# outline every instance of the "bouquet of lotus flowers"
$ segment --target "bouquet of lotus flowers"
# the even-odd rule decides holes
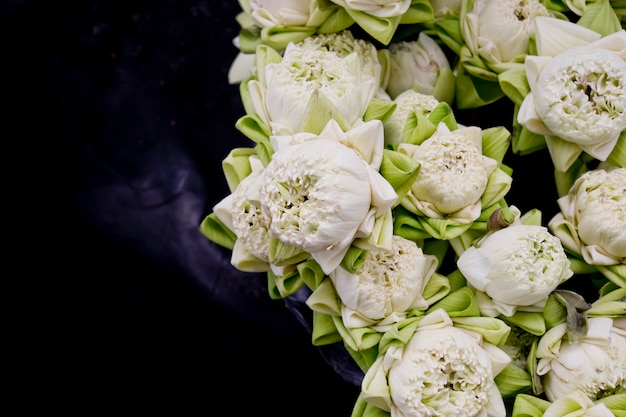
[[[239,84],[244,111],[234,127],[250,140],[250,147],[232,149],[223,161],[223,172],[231,193],[218,203],[200,224],[200,231],[213,242],[231,250],[231,265],[242,271],[267,274],[268,292],[276,300],[302,299],[311,313],[311,340],[315,346],[340,345],[357,371],[361,392],[354,405],[352,417],[395,416],[626,416],[626,29],[626,2],[603,0],[240,0],[240,32],[234,42],[240,51],[229,72],[230,83]],[[538,154],[548,154],[554,175],[528,185],[508,162],[512,157],[530,166]],[[559,210],[544,214],[538,207],[522,211],[510,192],[515,183],[525,184],[527,202],[549,198]],[[504,108],[485,125],[466,115],[493,109],[493,104]]]

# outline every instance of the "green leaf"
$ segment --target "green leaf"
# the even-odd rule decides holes
[[[349,123],[346,121],[341,112],[325,95],[317,89],[312,92],[304,112],[302,126],[302,131],[313,133],[317,135],[321,132],[330,120],[333,119],[337,122],[343,131],[347,131],[350,127]]]
[[[540,336],[544,334],[546,330],[546,324],[542,312],[532,312],[516,311],[516,313],[509,317],[500,316],[503,320],[519,327],[527,332],[537,336]]]
[[[322,346],[340,342],[342,339],[336,327],[332,316],[314,311],[313,310],[312,331],[312,344],[315,346]]]
[[[237,239],[236,235],[224,225],[214,213],[211,213],[205,217],[201,223],[199,230],[205,237],[217,244],[230,250],[234,249],[235,242]]]
[[[622,29],[620,21],[617,15],[608,0],[595,0],[597,1],[587,3],[587,6],[577,24],[592,30],[604,36],[614,33]]]
[[[382,161],[380,169],[380,174],[389,182],[396,192],[399,202],[406,195],[418,175],[420,166],[419,162],[408,156],[400,152],[384,149]]]
[[[530,92],[530,87],[526,76],[526,72],[523,65],[518,65],[499,74],[498,77],[498,81],[503,92],[515,105],[520,106],[525,98]]]
[[[368,254],[368,250],[357,247],[352,245],[348,250],[341,262],[341,267],[352,274],[356,273],[362,266]]]
[[[382,120],[380,121],[385,122],[391,115],[397,107],[397,103],[393,101],[375,98],[370,101],[363,117],[363,121],[369,121],[375,119]]]
[[[428,22],[434,20],[434,12],[429,0],[412,0],[411,4],[409,8],[401,17],[401,24],[412,24]]]
[[[532,381],[530,375],[521,368],[513,363],[509,363],[502,371],[495,376],[494,380],[503,398],[508,398],[528,391],[532,386]]]
[[[263,28],[261,32],[261,38],[262,42],[278,51],[283,51],[290,42],[298,43],[315,33],[316,29],[314,27],[300,26],[274,26],[272,27]]]
[[[549,401],[527,394],[518,394],[515,400],[512,412],[512,417],[542,417],[547,409],[551,404]]]
[[[235,190],[241,181],[251,173],[251,169],[249,157],[256,154],[255,148],[233,148],[222,162],[222,168],[229,188],[232,193]]]
[[[606,162],[616,167],[622,168],[626,168],[626,131],[622,131],[618,140],[615,146],[612,151],[607,158]]]

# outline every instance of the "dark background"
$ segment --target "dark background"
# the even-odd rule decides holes
[[[349,415],[360,389],[339,376],[312,345],[308,331],[282,301],[269,299],[265,275],[240,273],[229,264],[230,254],[198,233],[201,220],[228,191],[220,162],[233,147],[254,146],[233,127],[243,112],[237,86],[227,84],[227,71],[238,50],[231,44],[239,29],[234,16],[240,11],[237,1],[193,0],[162,1],[84,0],[80,1],[3,1],[2,12],[3,53],[5,102],[5,166],[10,167],[5,195],[23,222],[5,225],[17,231],[8,257],[18,256],[15,277],[25,288],[25,298],[10,317],[28,317],[28,325],[16,325],[27,357],[17,363],[20,392],[29,398],[26,405],[67,412],[114,410],[150,412],[173,408],[177,415],[246,415],[269,412],[273,415]]]
[[[239,29],[234,16],[240,11],[237,1],[206,0],[93,0],[67,1],[5,0],[2,5],[4,87],[5,209],[12,213],[5,219],[8,263],[16,263],[10,278],[23,286],[25,296],[8,316],[19,330],[16,339],[26,357],[16,362],[20,384],[13,385],[32,402],[47,409],[74,412],[113,410],[152,412],[173,408],[177,415],[245,415],[268,412],[275,416],[304,415],[349,416],[360,387],[345,380],[333,369],[342,362],[323,359],[342,355],[312,347],[306,317],[301,319],[281,301],[269,299],[265,275],[240,273],[229,264],[230,254],[198,233],[199,223],[228,192],[220,163],[232,148],[254,146],[235,129],[235,121],[244,114],[237,86],[228,84],[227,71],[238,50],[231,44]],[[536,207],[537,189],[548,200],[546,221],[554,210],[551,166],[546,152],[531,160],[510,156],[507,162],[516,168],[510,201],[524,211]],[[461,122],[485,127],[510,124],[511,104],[498,104],[457,113]]]

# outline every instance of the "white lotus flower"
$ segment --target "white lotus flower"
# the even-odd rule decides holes
[[[330,0],[334,3],[346,9],[365,13],[374,16],[382,18],[400,16],[407,11],[411,4],[411,0]]]
[[[413,309],[425,310],[428,306],[428,302],[423,295],[424,288],[435,271],[438,264],[436,256],[424,254],[421,248],[414,242],[399,236],[393,236],[391,250],[368,251],[363,266],[355,273],[351,273],[339,266],[329,276],[342,302],[342,319],[346,327],[353,328],[374,325],[378,331],[385,331],[390,325],[406,318],[408,312]]]
[[[304,26],[308,22],[310,11],[310,1],[296,0],[249,0],[249,6],[251,10],[251,16],[255,23],[260,27],[289,26]]]
[[[568,194],[556,200],[562,212],[555,215],[550,221],[548,226],[553,233],[562,240],[564,246],[573,252],[581,255],[587,264],[596,265],[613,265],[626,263],[626,168],[620,168],[612,167],[607,164],[600,164],[599,168],[583,173],[575,182]]]
[[[563,323],[552,328],[545,333],[540,340],[537,350],[537,357],[539,361],[537,367],[537,374],[541,376],[546,397],[551,401],[555,401],[577,390],[581,391],[592,401],[625,388],[626,374],[626,318],[593,317],[587,320],[588,332],[580,341],[572,342],[567,339],[567,324]]]
[[[528,54],[528,42],[535,29],[534,20],[539,16],[554,16],[539,0],[482,0],[475,1],[473,10],[465,16],[461,23],[461,27],[464,40],[471,51],[479,55],[492,70],[500,72],[506,67],[499,67],[499,64],[508,63],[521,56]]]
[[[421,31],[417,40],[411,41],[396,42],[389,45],[388,49],[390,53],[390,73],[386,91],[393,100],[406,90],[413,89],[420,93],[432,95],[438,78],[438,71],[442,68],[450,69],[450,65],[444,52],[436,41]]]
[[[361,120],[370,102],[380,88],[380,75],[382,71],[377,61],[373,61],[372,51],[365,57],[356,52],[345,55],[323,48],[312,48],[309,41],[304,45],[288,44],[280,62],[266,64],[258,80],[249,81],[248,86],[252,103],[256,112],[263,122],[271,128],[273,134],[282,135],[293,134],[304,130],[303,125],[310,101],[317,94],[322,95],[336,107],[350,127]],[[343,39],[337,34],[338,43]],[[343,43],[349,48],[350,43]]]
[[[254,186],[264,169],[262,163],[255,155],[249,158],[251,169],[251,173],[240,182],[233,192],[214,206],[213,211],[220,221],[237,236],[231,257],[231,263],[240,270],[250,272],[264,272],[269,270],[269,226],[267,217],[262,213],[260,205],[250,201],[247,196],[250,188]]]
[[[573,23],[549,18],[536,18],[538,56],[528,56],[524,62],[531,93],[526,96],[518,112],[517,121],[533,133],[544,135],[557,171],[566,171],[583,151],[598,160],[603,161],[608,157],[626,126],[626,31],[620,31],[600,39],[600,35]]]
[[[479,217],[482,209],[481,197],[486,188],[489,176],[497,167],[498,163],[493,159],[483,155],[481,129],[475,126],[463,127],[452,131],[443,123],[439,123],[436,133],[419,145],[400,144],[398,150],[410,156],[421,164],[419,174],[406,197],[423,215],[433,218],[452,218],[463,223],[471,223]]]
[[[368,370],[363,381],[363,394],[365,400],[391,413],[394,417],[451,416],[459,417],[492,416],[504,417],[506,412],[502,398],[494,381],[494,377],[511,361],[508,355],[496,346],[484,341],[478,333],[454,327],[453,322],[444,310],[438,309],[423,318],[414,334],[406,345],[392,346]]]
[[[489,233],[485,237],[462,253],[457,262],[457,266],[470,285],[476,289],[481,312],[485,315],[494,317],[498,315],[511,316],[517,311],[541,311],[550,293],[560,284],[573,275],[570,264],[560,240],[549,232],[545,227],[518,223],[502,229]]]
[[[384,122],[385,138],[385,144],[398,144],[402,142],[403,134],[408,118],[412,114],[418,112],[426,116],[430,114],[440,103],[434,96],[427,94],[420,93],[412,89],[408,89],[400,94],[393,100],[396,104],[396,108],[389,118]]]
[[[286,244],[300,248],[311,255],[320,265],[324,273],[328,274],[338,266],[355,238],[367,237],[371,234],[375,218],[388,212],[397,198],[395,191],[376,169],[380,164],[380,158],[376,155],[382,154],[382,122],[374,120],[346,133],[342,132],[333,120],[318,138],[309,135],[302,143],[281,141],[276,137],[274,143],[277,148],[259,181],[249,198],[260,203],[262,212],[268,216],[271,235]],[[380,150],[374,152],[371,143],[378,144]],[[352,148],[341,143],[355,145]]]

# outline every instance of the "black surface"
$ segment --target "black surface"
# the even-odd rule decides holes
[[[50,411],[85,412],[108,409],[148,412],[174,410],[175,415],[248,415],[269,412],[273,415],[349,415],[359,388],[340,378],[311,343],[309,334],[284,304],[267,296],[265,276],[238,272],[229,263],[230,253],[198,234],[199,222],[228,191],[220,163],[231,148],[254,145],[237,132],[233,124],[243,113],[238,88],[227,83],[227,70],[237,51],[231,43],[238,30],[235,15],[240,10],[237,1],[192,0],[172,1],[78,1],[9,1],[3,3],[4,65],[11,71],[4,84],[11,104],[7,120],[8,141],[19,149],[5,152],[6,163],[13,163],[15,193],[6,191],[28,226],[18,227],[14,245],[21,253],[17,275],[26,277],[26,296],[18,311],[30,321],[19,329],[28,353],[19,376],[31,402]]]

